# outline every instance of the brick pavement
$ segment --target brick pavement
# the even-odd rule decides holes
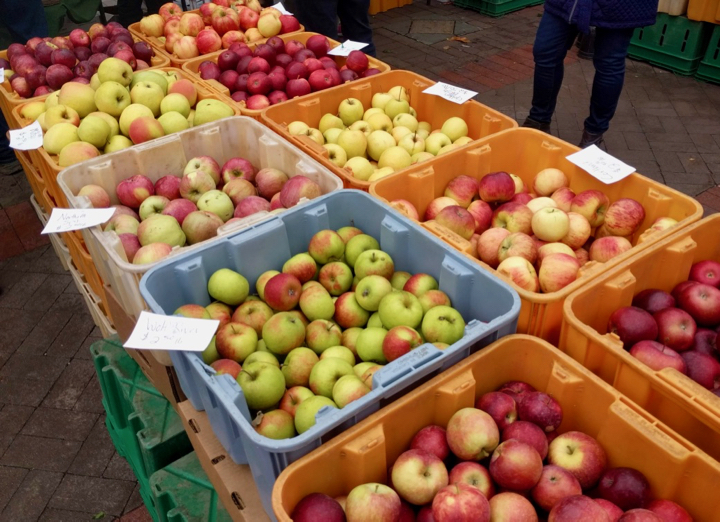
[[[91,343],[101,337],[68,273],[63,271],[46,239],[39,236],[40,225],[27,201],[31,192],[23,176],[0,177],[0,520],[88,520],[96,515],[126,521],[148,520],[129,466],[116,453],[106,431],[100,391],[88,350]],[[373,23],[379,58],[396,67],[478,91],[478,100],[521,121],[528,113],[532,87],[532,44],[542,7],[532,7],[495,20],[454,6],[417,0],[411,5],[374,16]],[[616,117],[606,138],[610,151],[645,175],[698,198],[708,213],[720,210],[720,87],[681,77],[643,63],[628,60],[626,85]],[[578,59],[572,50],[566,62],[566,75],[551,133],[572,142],[578,142],[587,108],[593,69],[591,62]]]

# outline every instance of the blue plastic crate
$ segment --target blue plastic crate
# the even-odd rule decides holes
[[[379,240],[380,248],[393,258],[396,269],[414,273],[423,272],[433,275],[467,322],[464,338],[442,351],[427,343],[387,365],[374,375],[372,392],[342,409],[323,408],[316,416],[317,424],[308,431],[291,439],[271,440],[256,433],[251,424],[251,417],[240,387],[229,375],[216,376],[214,370],[204,364],[196,352],[170,352],[183,390],[196,409],[206,411],[214,432],[232,459],[239,464],[249,463],[267,514],[274,518],[271,503],[272,486],[284,468],[330,439],[427,380],[501,337],[515,332],[520,308],[520,298],[510,286],[385,204],[360,191],[344,190],[314,200],[302,207],[285,212],[265,222],[224,238],[219,242],[174,258],[150,270],[140,282],[141,293],[152,312],[169,314],[185,303],[210,304],[206,286],[211,273],[221,268],[230,268],[241,273],[252,283],[266,270],[277,269],[292,255],[306,251],[309,240],[319,230],[353,225]]]

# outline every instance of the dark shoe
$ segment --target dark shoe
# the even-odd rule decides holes
[[[0,177],[14,175],[19,174],[23,172],[22,166],[20,165],[19,161],[15,160],[7,163],[0,163]]]
[[[529,117],[528,116],[524,122],[523,121],[522,127],[535,129],[550,134],[550,122],[545,123],[534,120]]]
[[[602,150],[607,152],[607,148],[604,141],[603,134],[593,134],[584,129],[579,147],[583,149],[592,145],[595,145]]]

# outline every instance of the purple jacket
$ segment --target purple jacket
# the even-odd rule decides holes
[[[577,26],[582,32],[588,32],[590,26],[606,28],[631,28],[649,26],[655,23],[658,5],[658,0],[545,0],[545,10]]]

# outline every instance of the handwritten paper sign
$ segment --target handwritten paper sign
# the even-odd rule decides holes
[[[9,131],[10,139],[10,147],[17,150],[33,150],[43,146],[43,132],[39,122],[35,121],[34,123],[24,128]]]
[[[283,6],[284,5],[280,2],[276,4],[272,6],[272,7],[276,9],[280,12],[285,15],[290,15],[294,14],[290,12]]]
[[[142,311],[135,327],[132,333],[124,345],[125,348],[142,349],[154,349],[192,351],[201,352],[208,346],[219,325],[219,320],[212,320],[160,315]]]
[[[87,228],[102,224],[109,220],[113,215],[116,209],[112,208],[88,209],[74,209],[54,208],[49,219],[41,234],[58,233],[65,232]]]
[[[459,104],[464,103],[478,94],[477,92],[472,91],[448,84],[441,82],[439,82],[434,85],[424,90],[423,92],[441,97],[449,101]]]
[[[356,50],[360,50],[368,46],[369,44],[347,40],[340,45],[334,48],[329,51],[327,55],[342,56],[348,56],[352,51]]]
[[[603,151],[596,146],[593,145],[566,157],[569,161],[586,171],[594,177],[606,184],[611,184],[623,179],[636,171],[634,167],[628,165],[611,155]]]
[[[5,81],[5,77],[4,70],[3,68],[0,68],[0,83],[3,83]]]

